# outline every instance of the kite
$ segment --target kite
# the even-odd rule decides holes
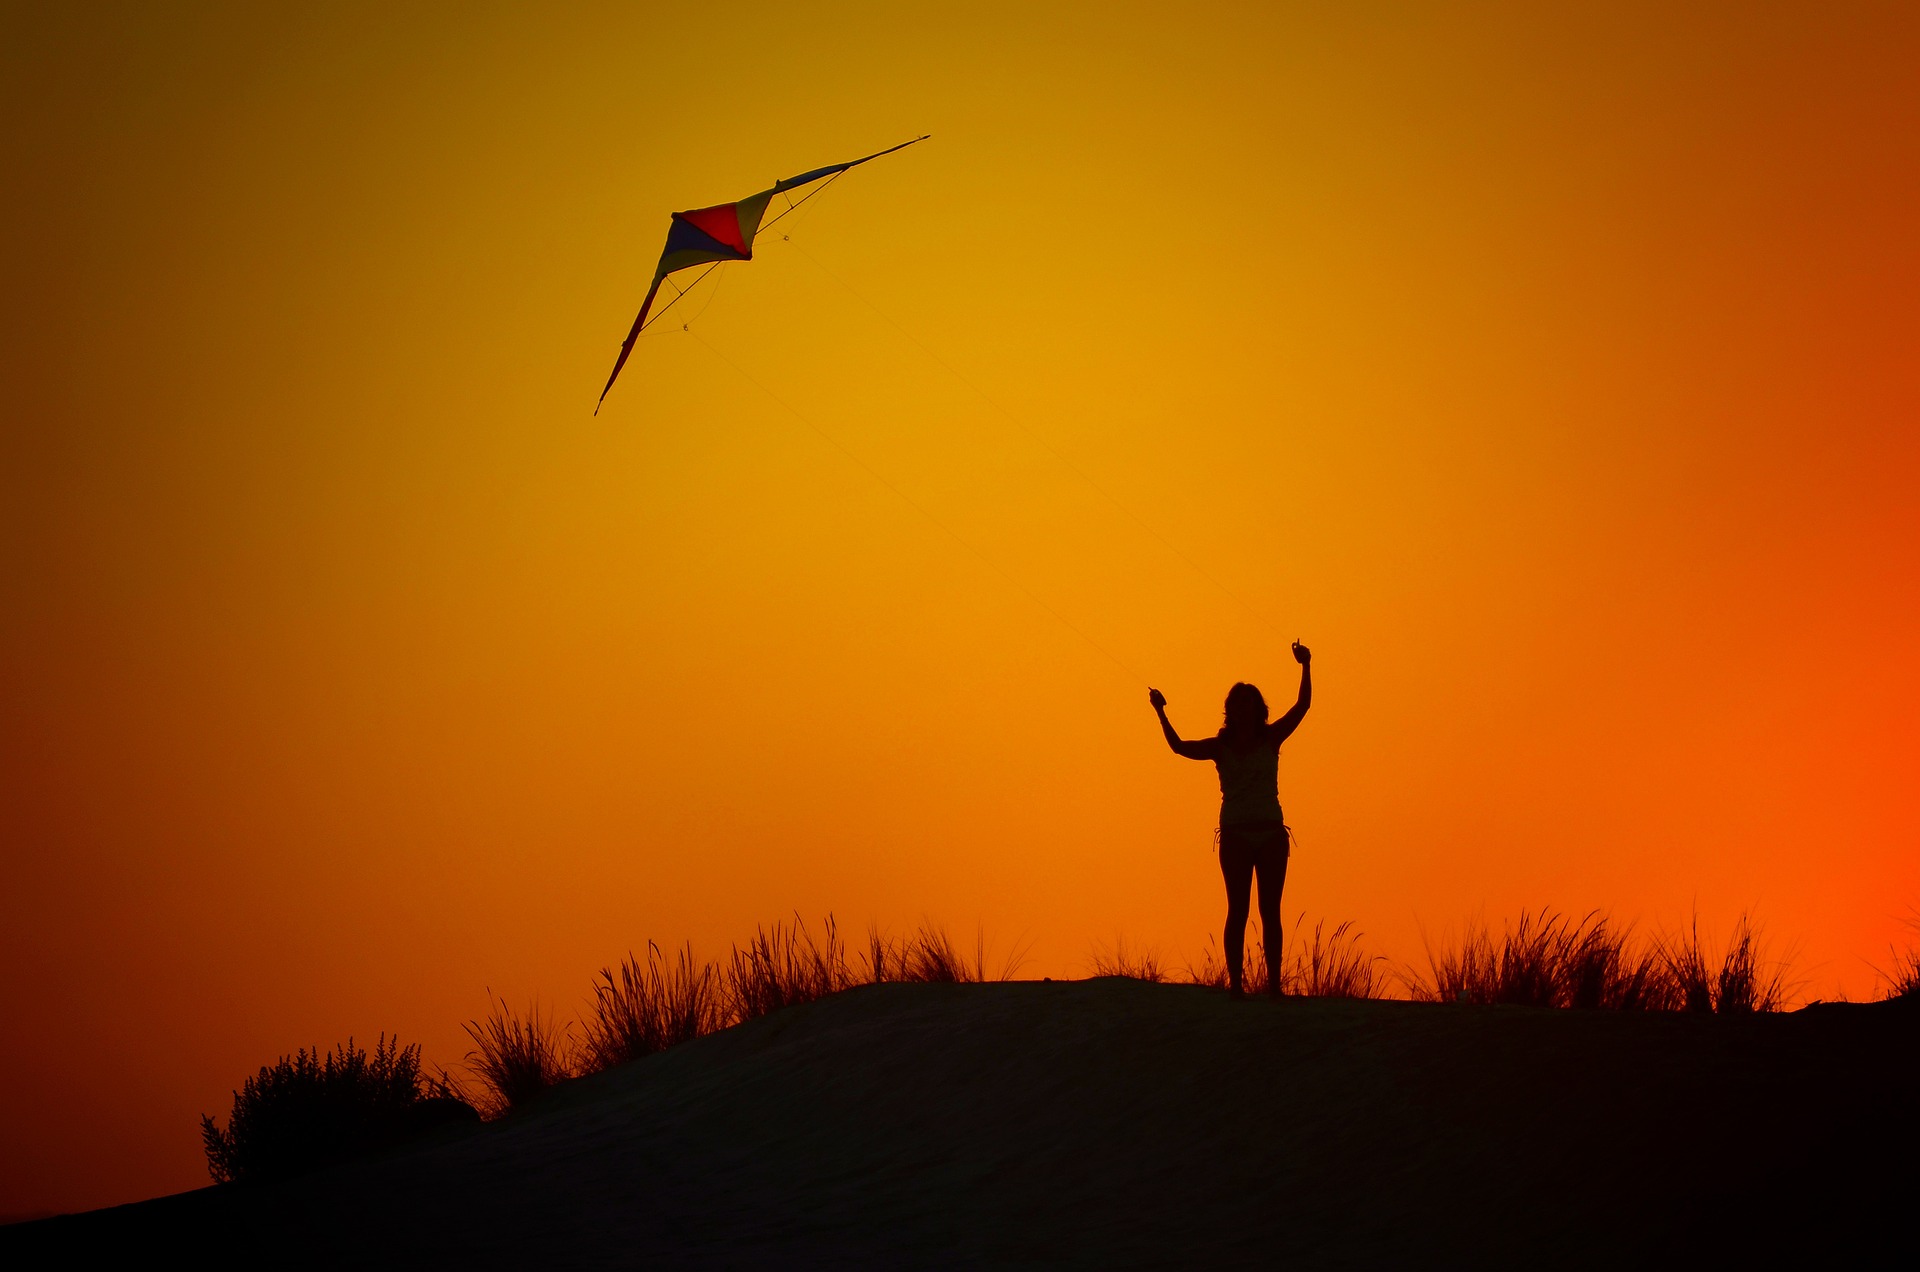
[[[648,319],[649,313],[660,287],[670,274],[700,265],[751,260],[753,242],[772,197],[819,180],[838,176],[848,170],[926,139],[924,135],[913,140],[853,161],[818,168],[775,183],[772,188],[732,203],[672,213],[668,236],[650,287],[595,408],[595,414],[620,373]],[[804,198],[790,204],[773,221],[793,210]]]

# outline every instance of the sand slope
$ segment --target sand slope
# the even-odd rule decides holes
[[[16,1267],[132,1242],[145,1253],[172,1247],[208,1263],[271,1267],[304,1260],[427,1267],[745,1267],[1590,1266],[1684,1252],[1726,1257],[1902,1240],[1918,1117],[1911,1085],[1920,1012],[1894,1006],[1830,1007],[1744,1020],[1312,1000],[1232,1003],[1215,991],[1107,980],[1078,983],[870,987],[770,1017],[557,1091],[537,1108],[431,1146],[269,1188],[211,1190],[0,1231],[0,1254]]]

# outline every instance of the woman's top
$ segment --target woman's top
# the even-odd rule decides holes
[[[1213,739],[1212,758],[1217,768],[1222,794],[1220,825],[1281,824],[1283,817],[1277,790],[1279,743],[1264,727],[1254,738],[1243,744],[1223,734]]]

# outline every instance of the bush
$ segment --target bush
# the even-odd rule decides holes
[[[371,1053],[348,1042],[329,1053],[303,1049],[248,1078],[235,1094],[227,1126],[222,1130],[210,1115],[202,1118],[203,1140],[210,1174],[217,1183],[270,1180],[305,1172],[391,1144],[441,1121],[471,1118],[474,1110],[456,1097],[446,1081],[423,1077],[418,1045],[403,1047],[383,1034]]]

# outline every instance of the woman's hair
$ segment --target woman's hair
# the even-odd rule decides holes
[[[1269,713],[1267,704],[1261,692],[1252,684],[1241,682],[1233,685],[1226,696],[1222,734],[1235,734],[1254,730],[1267,723]]]

